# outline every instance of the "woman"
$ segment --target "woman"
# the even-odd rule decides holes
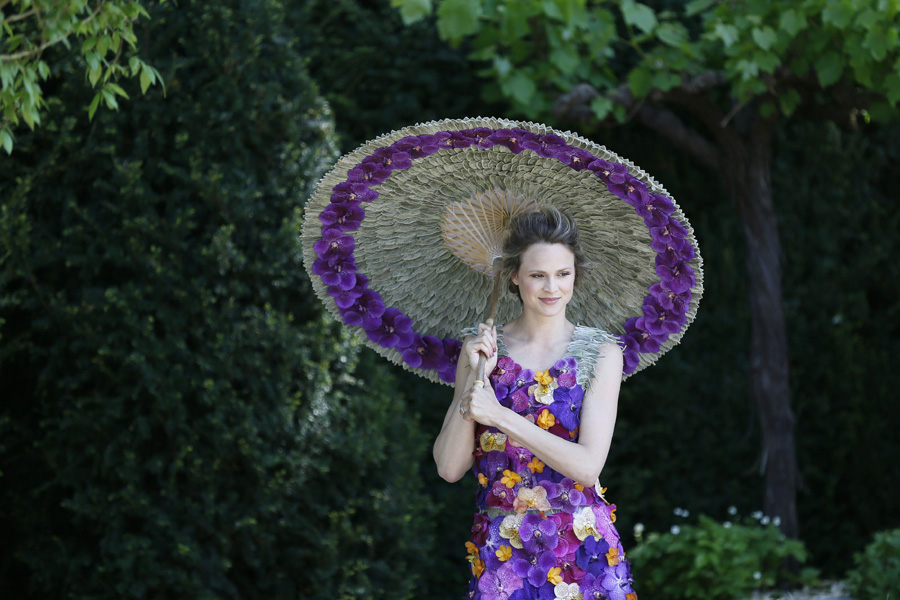
[[[469,597],[491,600],[538,598],[611,598],[615,600],[635,600],[629,568],[613,522],[615,507],[604,500],[597,480],[607,457],[614,428],[624,355],[612,336],[597,329],[576,326],[566,319],[566,308],[585,268],[573,219],[552,206],[515,218],[504,246],[504,275],[522,303],[522,314],[499,331],[483,324],[464,341],[457,369],[454,397],[433,448],[439,474],[449,482],[458,481],[472,466],[480,484],[472,541],[467,543],[472,570]],[[486,355],[490,387],[483,387],[475,372],[479,354]]]

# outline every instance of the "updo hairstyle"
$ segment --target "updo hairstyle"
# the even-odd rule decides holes
[[[522,255],[530,246],[541,243],[552,244],[561,244],[573,252],[575,267],[575,286],[579,284],[589,264],[582,251],[578,241],[578,231],[575,221],[569,213],[552,206],[544,206],[533,212],[520,214],[510,222],[508,232],[502,248],[503,265],[501,274],[508,282],[508,290],[521,300],[518,288],[512,281],[512,275],[520,269]]]

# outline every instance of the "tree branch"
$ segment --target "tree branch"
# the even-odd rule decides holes
[[[57,39],[48,41],[42,44],[37,48],[21,51],[17,53],[8,55],[0,55],[0,62],[10,62],[36,55],[40,55],[45,49],[58,43],[69,37],[74,32],[74,28]],[[94,19],[104,7],[101,2],[89,16],[79,23],[79,25],[85,25]]]
[[[689,152],[704,165],[714,168],[718,166],[720,153],[716,146],[695,130],[687,126],[675,113],[656,104],[647,104],[638,101],[633,97],[627,84],[622,84],[612,91],[608,96],[612,101],[625,107],[626,111],[632,112],[639,121],[671,140],[679,147]],[[582,122],[589,122],[595,118],[589,103],[600,94],[590,84],[579,84],[567,93],[558,98],[553,112],[557,118]],[[705,78],[701,81],[692,81],[692,89],[700,91],[715,84],[716,78]]]

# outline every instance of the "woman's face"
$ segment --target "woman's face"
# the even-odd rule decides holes
[[[572,296],[575,279],[575,256],[565,245],[540,243],[529,246],[522,255],[519,270],[511,276],[513,283],[518,285],[523,304],[523,311],[533,310],[544,316],[552,316],[564,310]]]

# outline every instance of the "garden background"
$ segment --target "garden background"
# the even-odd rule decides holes
[[[469,578],[465,559],[475,479],[449,485],[438,478],[429,451],[452,393],[390,365],[351,339],[318,305],[302,265],[298,237],[305,198],[332,161],[371,137],[415,122],[475,115],[529,117],[486,63],[471,59],[472,39],[453,45],[438,30],[440,12],[406,25],[388,1],[143,2],[150,16],[134,21],[138,55],[165,81],[142,91],[137,78],[118,81],[129,98],[86,114],[97,91],[86,78],[86,54],[59,44],[43,50],[45,106],[35,129],[18,124],[11,153],[0,151],[0,501],[0,598],[358,598],[461,597]],[[876,532],[900,527],[897,394],[900,347],[900,201],[900,120],[888,114],[879,120],[781,118],[773,131],[771,185],[782,247],[783,295],[799,478],[797,496],[799,535],[822,578],[841,579]],[[614,443],[603,475],[627,549],[639,522],[645,533],[690,527],[700,515],[734,522],[763,508],[761,432],[750,390],[751,305],[748,299],[747,252],[739,216],[715,174],[639,121],[553,119],[547,122],[597,141],[645,168],[667,187],[692,221],[704,258],[705,292],[697,318],[679,348],[623,386]],[[648,2],[659,13],[684,10],[681,2]],[[833,87],[825,86],[815,101],[827,106]]]

